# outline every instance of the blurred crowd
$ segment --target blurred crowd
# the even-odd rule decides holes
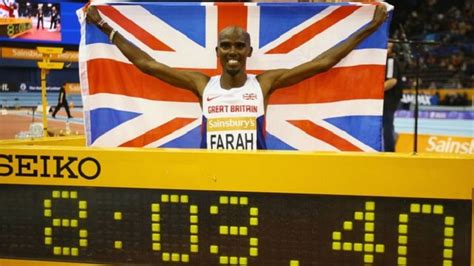
[[[402,40],[433,42],[436,43],[427,45],[403,44],[398,45],[398,53],[404,63],[405,75],[405,87],[414,87],[416,78],[416,57],[420,58],[420,79],[418,80],[420,88],[474,88],[474,0],[452,0],[448,1],[442,0],[397,0],[399,1],[388,1],[396,6],[392,24],[391,33],[392,38]]]
[[[468,97],[466,93],[454,93],[450,94],[447,94],[439,103],[440,105],[451,106],[467,106],[471,104],[468,99]]]

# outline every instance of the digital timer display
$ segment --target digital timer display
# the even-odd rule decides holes
[[[322,195],[271,193],[114,188],[14,185],[1,185],[0,190],[0,257],[103,263],[121,263],[167,265],[293,265],[395,265],[466,266],[470,265],[471,233],[471,201],[435,199]]]
[[[24,33],[32,28],[32,24],[30,20],[29,22],[25,22],[15,23],[14,22],[10,23],[1,23],[0,26],[0,37],[4,37],[13,38]]]

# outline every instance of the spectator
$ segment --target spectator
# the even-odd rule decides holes
[[[50,25],[49,29],[56,29],[57,27],[58,13],[58,12],[55,6],[53,6],[52,9],[51,14],[51,18]]]
[[[402,10],[395,9],[392,25],[392,37],[400,39],[420,40],[441,42],[437,45],[411,46],[413,52],[408,52],[404,49],[405,58],[410,58],[409,54],[413,53],[415,58],[419,58],[420,66],[420,77],[424,82],[419,84],[421,88],[431,87],[433,83],[441,86],[446,85],[452,88],[472,88],[474,81],[472,70],[472,58],[474,54],[474,2],[470,0],[455,0],[451,1],[433,0],[412,0],[411,6]],[[409,81],[414,81],[416,74],[416,60],[403,60],[408,63],[406,74]],[[394,2],[395,5],[399,5],[400,1]],[[410,4],[403,2],[404,6]]]
[[[56,114],[60,109],[62,107],[64,107],[68,116],[68,118],[73,118],[70,113],[69,106],[66,95],[66,84],[63,84],[60,89],[60,91],[58,97],[58,101],[56,106],[52,114],[52,116],[54,119]]]
[[[387,55],[386,80],[384,84],[384,95],[383,118],[383,128],[384,150],[386,152],[395,152],[395,142],[394,119],[394,115],[402,98],[401,79],[400,66],[397,59],[394,49],[394,44],[389,42],[387,49]]]
[[[37,12],[37,28],[38,30],[41,22],[41,28],[44,29],[44,25],[43,18],[44,20],[44,15],[43,11],[42,6],[39,6]]]

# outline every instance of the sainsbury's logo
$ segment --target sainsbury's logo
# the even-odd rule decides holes
[[[474,154],[474,138],[469,141],[461,141],[451,137],[446,138],[433,136],[428,139],[428,146],[425,151],[434,152],[446,153],[469,154]]]

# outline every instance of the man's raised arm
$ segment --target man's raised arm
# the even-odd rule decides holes
[[[158,62],[145,52],[130,42],[126,39],[103,20],[100,15],[95,6],[90,6],[87,11],[87,21],[94,24],[102,30],[105,34],[109,36],[110,41],[117,46],[122,53],[138,68],[143,72],[159,79],[174,86],[192,91],[199,97],[201,97],[203,90],[209,79],[209,77],[199,72],[179,70],[172,68],[167,65]]]
[[[263,93],[267,96],[276,89],[291,86],[315,75],[326,71],[335,65],[343,58],[347,55],[363,40],[375,31],[384,21],[387,15],[386,7],[382,4],[376,6],[373,18],[369,24],[355,32],[345,41],[321,54],[312,60],[297,66],[291,69],[282,69],[272,70],[262,73],[258,78],[262,87]]]

